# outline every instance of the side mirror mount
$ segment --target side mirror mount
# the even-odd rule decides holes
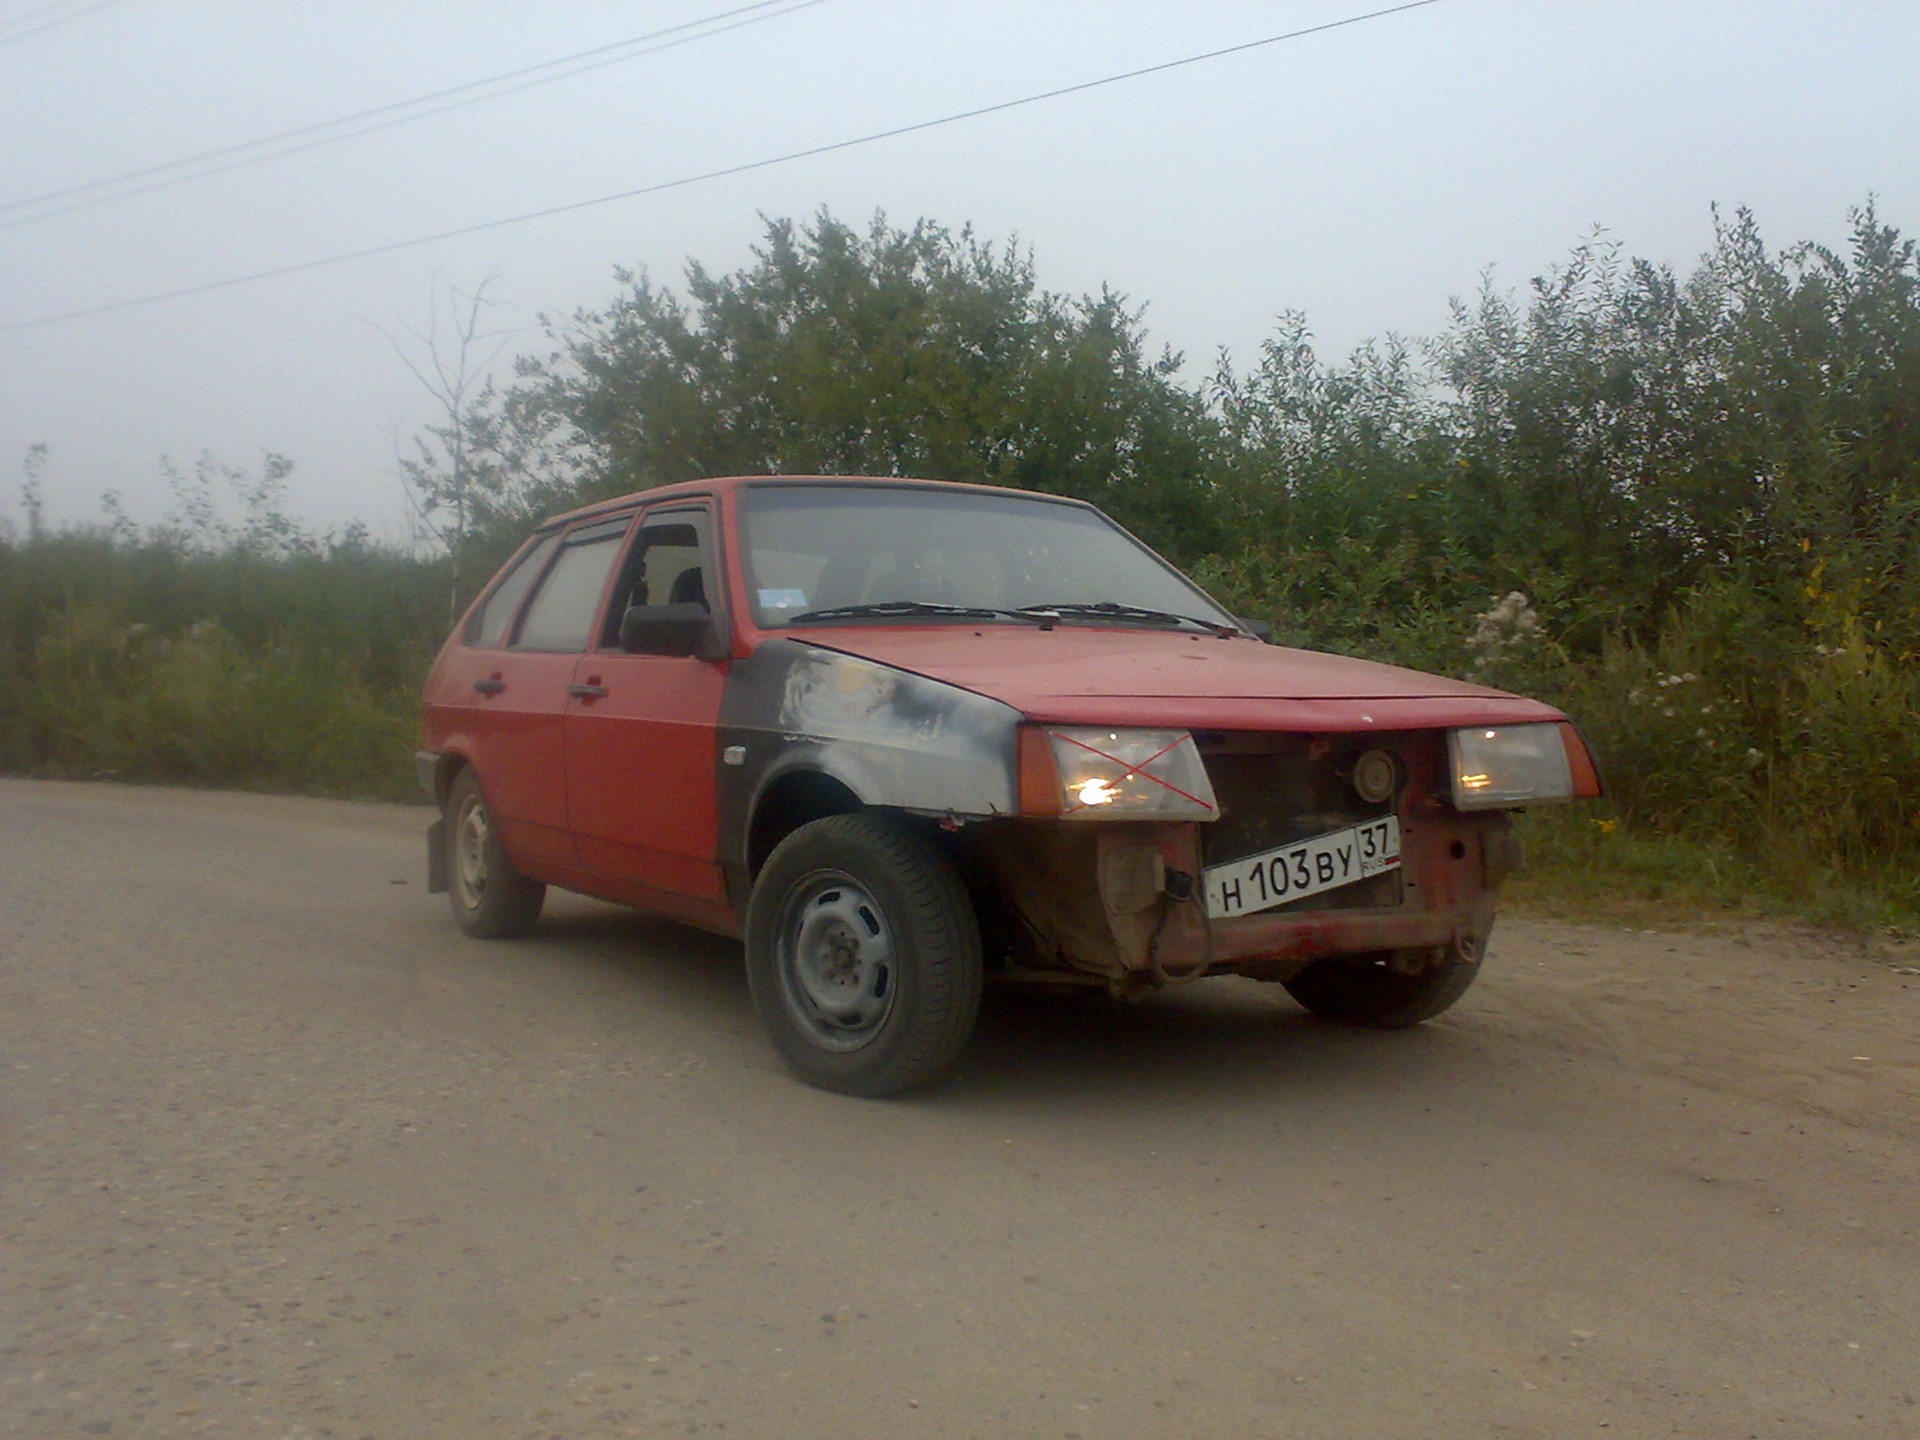
[[[619,639],[623,652],[679,657],[692,656],[711,661],[723,660],[731,651],[730,627],[725,612],[710,612],[704,604],[694,603],[631,606],[622,616]]]
[[[1271,624],[1264,620],[1253,618],[1237,618],[1237,622],[1242,629],[1263,643],[1272,644],[1273,630]]]

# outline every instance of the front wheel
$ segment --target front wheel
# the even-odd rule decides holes
[[[1444,946],[1431,951],[1397,951],[1314,961],[1282,984],[1291,996],[1315,1016],[1339,1024],[1365,1028],[1396,1029],[1415,1026],[1446,1011],[1465,993],[1478,973],[1479,963],[1462,958],[1455,946]]]
[[[747,963],[752,1002],[776,1049],[800,1078],[823,1089],[869,1097],[889,1095],[931,1079],[958,1058],[977,1016],[983,983],[982,945],[971,899],[953,867],[937,851],[899,823],[875,814],[848,814],[817,820],[793,832],[774,850],[754,885],[747,916]]]
[[[546,886],[518,873],[495,836],[489,809],[473,770],[464,768],[450,789],[445,810],[445,831],[447,887],[453,915],[463,931],[477,938],[512,938],[531,931],[542,908]]]

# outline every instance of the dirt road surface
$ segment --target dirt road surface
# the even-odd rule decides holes
[[[564,896],[531,942],[464,940],[423,882],[422,810],[95,786],[0,783],[0,1433],[8,1437],[899,1437],[1894,1437],[1920,1434],[1920,957],[1785,933],[1704,937],[1508,922],[1478,986],[1452,1015],[1414,1034],[1348,1034],[1310,1021],[1275,987],[1213,981],[1131,1007],[1027,998],[993,1001],[956,1078],[909,1100],[863,1103],[806,1090],[778,1069],[752,1018],[735,945]]]

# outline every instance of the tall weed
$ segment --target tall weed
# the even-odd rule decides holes
[[[168,636],[98,603],[56,616],[36,648],[36,680],[20,708],[35,772],[61,777],[100,777],[403,799],[412,794],[411,743],[417,730],[416,698],[410,687],[372,685],[349,659],[282,648],[244,646],[218,621],[198,621],[180,636]]]
[[[412,794],[410,754],[417,727],[417,687],[444,626],[444,575],[427,562],[349,541],[269,549],[230,538],[215,546],[172,533],[129,538],[105,532],[65,532],[0,546],[0,766],[16,773],[91,776],[398,798]]]

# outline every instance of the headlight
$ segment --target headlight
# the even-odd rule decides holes
[[[1463,810],[1497,809],[1535,803],[1564,801],[1573,798],[1574,788],[1567,750],[1558,723],[1528,724],[1463,728],[1450,731],[1449,739],[1454,807]]]
[[[1045,737],[1045,747],[1031,746],[1022,758],[1022,811],[1057,815],[1067,819],[1215,819],[1220,812],[1210,782],[1190,734],[1186,731],[1036,726]],[[1040,773],[1051,760],[1052,776]]]

